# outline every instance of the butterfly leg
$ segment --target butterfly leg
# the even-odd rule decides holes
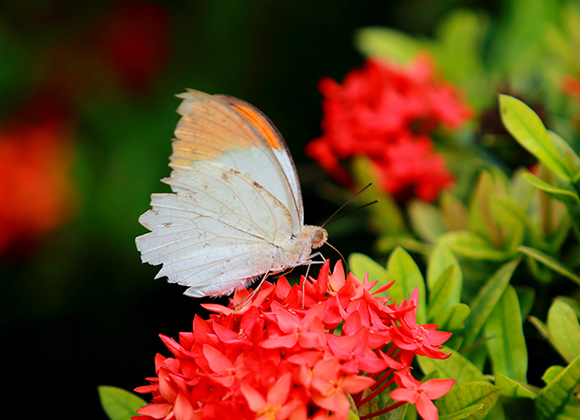
[[[240,309],[254,297],[259,290],[263,283],[269,275],[270,271],[267,271],[262,278],[255,289],[247,296],[239,302],[233,307],[237,310],[239,310]]]

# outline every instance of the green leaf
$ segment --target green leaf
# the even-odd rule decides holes
[[[441,276],[437,282],[429,295],[429,305],[427,313],[427,320],[430,321],[448,305],[449,298],[454,288],[454,283],[455,277],[454,273],[456,268],[454,266],[450,266]]]
[[[551,382],[539,392],[535,400],[536,411],[538,420],[549,419],[555,419],[560,413],[564,411],[565,407],[570,399],[573,398],[573,393],[580,383],[580,356],[573,361]]]
[[[547,324],[551,343],[568,363],[575,359],[580,355],[580,325],[575,312],[570,306],[561,300],[555,300],[548,313]]]
[[[387,284],[387,270],[382,266],[371,258],[361,253],[354,253],[349,255],[348,262],[349,269],[355,276],[361,280],[363,279],[368,272],[368,277],[370,281],[379,281],[378,285],[383,285]]]
[[[502,245],[500,232],[496,221],[492,216],[489,206],[491,197],[503,193],[502,188],[501,181],[495,179],[489,171],[483,170],[480,174],[469,204],[469,227],[470,231],[476,233],[493,245],[498,249]]]
[[[556,199],[565,203],[569,203],[577,205],[580,205],[580,200],[577,194],[569,190],[552,186],[538,177],[530,173],[526,173],[522,176],[529,182],[537,188],[545,192],[552,197]]]
[[[465,357],[458,352],[447,347],[443,347],[442,351],[447,354],[451,353],[450,357],[446,359],[433,359],[426,356],[417,356],[417,360],[421,369],[426,376],[433,372],[437,372],[440,378],[448,378],[456,380],[456,386],[475,381],[486,381],[484,374]]]
[[[393,29],[382,27],[368,27],[357,30],[354,37],[355,47],[365,56],[376,56],[394,60],[399,63],[406,64],[422,49],[422,44],[418,41],[404,33]]]
[[[569,270],[564,265],[554,258],[536,249],[524,246],[520,246],[517,250],[524,254],[528,256],[550,268],[554,271],[570,279],[579,284],[580,284],[580,277],[575,274]]]
[[[535,298],[535,289],[531,287],[523,286],[519,286],[515,288],[517,293],[520,305],[520,309],[522,320],[526,319],[530,312],[533,306]]]
[[[542,337],[549,341],[550,340],[550,336],[547,325],[545,324],[540,320],[536,317],[530,315],[529,320],[536,328]]]
[[[517,259],[505,264],[497,270],[494,274],[484,285],[480,290],[473,302],[471,306],[471,313],[466,322],[465,328],[466,334],[465,336],[464,347],[467,347],[474,343],[475,340],[481,331],[491,313],[502,296],[506,288],[515,269],[519,263],[519,259]]]
[[[508,285],[505,290],[501,298],[491,313],[485,325],[484,333],[487,338],[486,343],[492,363],[493,371],[496,376],[502,374],[509,378],[519,382],[525,383],[528,361],[528,355],[523,332],[520,308],[516,292],[512,286]]]
[[[468,228],[468,215],[467,208],[463,202],[445,189],[441,194],[440,201],[441,210],[443,214],[446,226],[448,230],[462,230]]]
[[[484,409],[484,404],[474,404],[460,410],[450,414],[440,415],[439,418],[441,420],[457,420],[464,419],[469,417],[473,414]]]
[[[568,173],[572,176],[572,182],[576,181],[580,175],[580,158],[576,152],[572,148],[569,143],[564,140],[556,133],[548,129],[548,134],[550,138],[558,150],[561,157]]]
[[[534,392],[524,386],[522,383],[515,381],[500,373],[496,375],[495,383],[501,390],[501,395],[506,397],[517,398],[525,398],[534,399],[536,395]]]
[[[395,284],[389,289],[390,294],[398,304],[405,299],[409,299],[415,287],[418,287],[419,297],[417,312],[417,322],[420,324],[425,323],[425,283],[421,272],[411,256],[401,248],[396,248],[391,254],[387,263],[388,281],[396,280]]]
[[[440,399],[435,402],[441,417],[447,415],[453,414],[473,405],[480,404],[484,406],[479,411],[473,412],[470,418],[476,420],[483,419],[496,403],[500,393],[500,389],[488,382],[478,381],[476,382],[470,382],[454,387],[445,395]]]
[[[521,101],[513,97],[506,95],[500,95],[500,107],[502,122],[511,135],[527,150],[543,163],[553,172],[565,180],[571,181],[574,174],[569,174],[562,156],[557,148],[554,144],[541,120],[534,111]]]
[[[412,228],[422,240],[433,243],[436,242],[437,238],[446,231],[444,224],[443,216],[438,208],[432,204],[419,200],[412,200],[408,207],[408,212]]]
[[[137,396],[123,389],[111,386],[99,386],[98,389],[101,404],[103,408],[110,420],[129,420],[131,416],[137,416],[136,411],[148,403]]]
[[[565,367],[557,365],[555,365],[548,368],[542,377],[542,380],[546,383],[544,384],[548,384],[554,381],[561,373],[565,368]]]
[[[529,230],[532,244],[546,249],[547,245],[543,239],[542,234],[537,225],[531,222],[523,205],[514,198],[514,197],[506,195],[499,195],[497,196],[491,197],[490,206],[492,213],[498,222],[502,225],[508,226],[513,225],[519,225]]]
[[[477,260],[498,261],[503,261],[509,258],[510,254],[502,250],[499,250],[495,248],[485,239],[476,233],[469,231],[453,231],[442,235],[439,239],[439,243],[443,243],[449,246],[455,254],[468,258]]]
[[[446,270],[450,267],[455,267],[454,273],[453,288],[445,305],[446,307],[460,302],[461,295],[463,284],[463,277],[461,268],[454,254],[448,245],[440,241],[435,247],[429,258],[429,263],[427,269],[427,284],[430,291]]]
[[[451,305],[453,306],[448,307],[435,316],[433,322],[438,325],[440,330],[447,331],[457,331],[463,329],[465,320],[470,314],[470,309],[468,305],[459,303],[461,304]]]

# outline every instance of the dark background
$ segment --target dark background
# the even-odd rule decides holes
[[[44,236],[14,243],[0,256],[0,328],[6,388],[2,417],[57,419],[70,418],[105,419],[98,402],[97,385],[112,385],[130,389],[146,384],[145,377],[154,375],[154,353],[168,354],[157,334],[176,337],[179,331],[190,331],[194,313],[200,313],[197,300],[183,296],[183,288],[152,279],[159,268],[142,265],[133,239],[146,231],[136,221],[148,207],[150,193],[166,191],[158,179],[169,175],[168,160],[178,101],[174,96],[188,87],[214,93],[225,93],[245,99],[266,113],[283,134],[294,156],[303,185],[307,224],[321,224],[336,208],[336,203],[319,194],[321,184],[329,180],[304,154],[304,146],[320,134],[321,105],[316,82],[325,75],[340,81],[349,69],[362,65],[362,58],[352,47],[352,32],[367,25],[387,25],[415,35],[430,35],[440,15],[455,6],[484,7],[493,14],[496,5],[485,2],[412,0],[403,2],[318,0],[272,1],[180,1],[152,2],[144,0],[89,2],[46,0],[5,0],[0,5],[0,80],[0,125],[20,109],[26,108],[21,125],[46,116],[68,122],[73,128],[74,157],[70,172],[73,187],[71,216],[57,229]],[[331,234],[330,241],[345,254],[370,250],[371,237]],[[330,249],[324,254],[335,261],[338,257]]]

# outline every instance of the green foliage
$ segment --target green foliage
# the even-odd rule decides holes
[[[137,410],[147,404],[145,401],[133,394],[125,390],[116,387],[108,386],[99,386],[98,389],[100,400],[103,408],[110,420],[128,420],[133,416],[137,416],[136,411]]]

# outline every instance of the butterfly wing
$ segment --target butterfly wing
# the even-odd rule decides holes
[[[182,116],[177,125],[170,165],[173,169],[171,176],[163,181],[171,186],[173,194],[152,194],[152,209],[140,217],[139,222],[151,231],[136,240],[143,261],[155,265],[164,264],[157,277],[167,276],[169,281],[189,286],[185,294],[195,296],[228,294],[264,273],[280,271],[286,263],[296,262],[292,252],[280,260],[280,250],[286,250],[292,237],[300,233],[303,225],[303,212],[299,185],[294,166],[282,137],[268,119],[251,105],[231,97],[213,96],[199,91],[189,90],[180,96],[183,100],[177,111]]]
[[[298,234],[303,224],[303,209],[299,183],[292,160],[282,137],[270,121],[259,111],[247,103],[232,97],[220,95],[210,95],[196,90],[190,90],[178,96],[184,100],[177,110],[182,116],[177,125],[170,166],[174,169],[188,167],[193,168],[202,162],[212,161],[234,169],[247,175],[263,187],[281,202],[289,211],[292,217],[293,234]]]
[[[184,294],[196,297],[228,294],[275,266],[275,258],[278,252],[278,244],[284,243],[291,236],[292,220],[288,209],[271,194],[248,176],[231,168],[211,162],[204,162],[192,168],[175,169],[171,176],[163,181],[172,187],[177,193],[152,195],[152,208],[138,219],[142,225],[152,231],[137,238],[137,246],[142,255],[142,260],[153,265],[164,264],[157,277],[167,276],[169,280],[189,287]]]

